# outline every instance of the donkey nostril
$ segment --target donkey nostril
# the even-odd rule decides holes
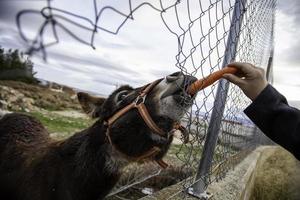
[[[170,76],[170,75],[166,77],[167,82],[172,82],[177,80],[179,78],[175,76]]]
[[[172,74],[167,76],[166,78],[167,82],[173,82],[177,80],[180,76],[182,73],[180,72],[176,72]]]

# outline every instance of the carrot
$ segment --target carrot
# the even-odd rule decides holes
[[[221,78],[222,78],[222,75],[228,73],[235,74],[237,71],[237,69],[233,67],[224,67],[224,68],[209,75],[210,76],[205,77],[202,79],[200,79],[193,83],[188,87],[187,92],[192,95],[196,94],[199,91],[207,87],[215,82]]]

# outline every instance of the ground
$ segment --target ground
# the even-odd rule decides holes
[[[261,146],[244,158],[241,162],[228,172],[223,179],[210,185],[207,190],[213,195],[211,200],[238,200],[242,199],[253,200],[300,200],[300,163],[289,152],[278,146]],[[178,184],[168,187],[157,193],[143,198],[143,200],[182,200],[180,199],[195,200],[199,199],[186,194],[183,190],[184,189],[183,185],[191,184],[193,179],[188,179]],[[248,195],[245,195],[245,188],[249,189]]]
[[[267,149],[258,163],[256,171],[256,177],[255,181],[254,188],[251,199],[254,200],[266,200],[270,199],[283,200],[300,200],[300,161],[296,160],[294,156],[282,148],[278,147],[277,148]]]

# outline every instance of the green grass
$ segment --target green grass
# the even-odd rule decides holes
[[[202,146],[192,146],[189,144],[184,145],[176,144],[172,144],[169,149],[167,154],[165,158],[165,160],[169,162],[169,163],[173,163],[175,165],[183,165],[187,164],[191,167],[196,169],[196,168],[198,165],[199,159],[201,158],[202,152]]]
[[[55,133],[55,137],[62,138],[64,138],[76,132],[77,131],[85,129],[93,123],[93,121],[87,118],[76,118],[61,116],[50,112],[48,113],[31,112],[29,115],[33,116],[40,120],[41,122],[47,129],[50,133]]]

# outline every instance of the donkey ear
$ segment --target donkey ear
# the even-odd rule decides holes
[[[92,96],[88,94],[83,92],[78,92],[77,95],[79,102],[84,112],[93,118],[95,118],[100,117],[100,113],[102,104],[103,104],[106,99],[104,98]]]

